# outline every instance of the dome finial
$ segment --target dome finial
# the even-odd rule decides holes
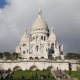
[[[24,32],[25,33],[27,33],[27,29],[25,27]]]
[[[42,17],[42,11],[39,7],[39,10],[38,17]]]
[[[54,32],[54,28],[52,26],[51,31],[52,34]]]

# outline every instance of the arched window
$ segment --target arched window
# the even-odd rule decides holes
[[[41,36],[42,41],[43,40],[43,36]]]
[[[54,53],[54,43],[51,43],[51,53]]]
[[[37,53],[38,51],[38,44],[36,47]]]
[[[57,41],[55,41],[55,46],[57,49]]]
[[[32,58],[34,57],[29,57],[30,60],[34,59]]]
[[[41,57],[41,59],[44,59],[44,57]]]
[[[27,44],[23,44],[23,47],[27,46],[25,45]]]
[[[39,60],[39,58],[37,57],[34,58],[37,60]]]
[[[44,40],[45,42],[46,38],[44,35]]]
[[[53,48],[54,47],[54,43],[51,43],[51,47]]]
[[[24,54],[27,52],[23,51],[23,55]]]

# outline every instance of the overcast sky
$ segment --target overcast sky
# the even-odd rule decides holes
[[[18,46],[20,42],[20,40],[24,32],[24,28],[27,28],[27,33],[29,36],[31,28],[33,23],[38,16],[38,9],[41,8],[42,12],[42,16],[47,23],[50,30],[52,26],[53,28],[54,26],[54,32],[56,35],[58,39],[59,44],[62,45],[63,43],[64,47],[64,54],[68,52],[73,52],[80,53],[80,0],[0,0],[0,52],[8,51],[11,52],[15,51],[16,46]]]

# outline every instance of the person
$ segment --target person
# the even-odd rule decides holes
[[[21,76],[18,76],[19,79],[21,79]]]
[[[31,76],[32,80],[34,77],[33,73]]]
[[[40,76],[41,79],[43,79],[42,73]]]
[[[22,74],[21,78],[24,79],[25,78]]]
[[[1,80],[3,79],[3,76],[1,74]]]
[[[35,77],[38,78],[38,74],[36,72]]]
[[[0,75],[0,80],[1,78],[1,73]]]
[[[47,78],[51,78],[50,77],[47,73]]]

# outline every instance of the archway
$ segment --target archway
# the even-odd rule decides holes
[[[30,67],[29,70],[34,70],[32,71],[39,70],[37,66],[34,65]]]
[[[18,70],[22,70],[20,66],[16,66],[12,69],[15,71]]]
[[[35,57],[35,60],[39,60],[39,58],[37,57]]]
[[[54,70],[54,67],[53,66],[49,66],[45,69],[48,70]]]
[[[41,57],[41,59],[44,59],[44,57]]]
[[[29,57],[30,60],[33,60],[33,57]]]

